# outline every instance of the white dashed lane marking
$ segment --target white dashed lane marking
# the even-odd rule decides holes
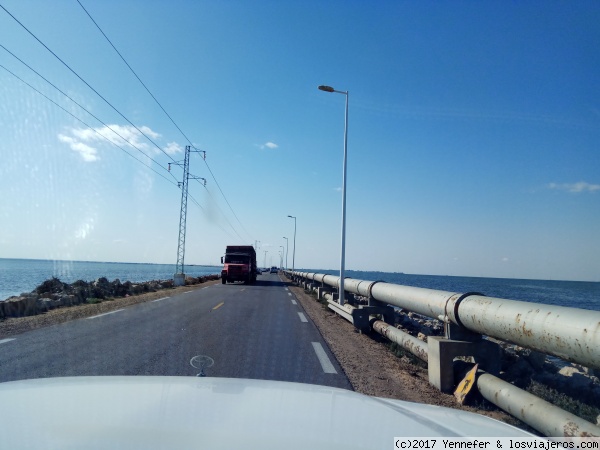
[[[301,322],[308,322],[307,318],[305,316],[302,312],[298,312],[298,314],[300,318]]]
[[[14,338],[8,338],[0,340],[0,344],[6,343],[12,341],[16,339]]]
[[[151,301],[153,302],[157,302],[170,298],[169,296],[161,298]]]
[[[312,345],[319,361],[324,372],[327,373],[337,374],[337,372],[326,353],[322,346],[320,342],[312,342]]]
[[[89,317],[86,319],[93,319],[107,315],[116,313],[124,310],[125,309],[120,309],[118,310],[117,310],[101,314],[94,316]]]
[[[296,301],[292,299],[291,301],[293,305],[297,305],[297,302]]]

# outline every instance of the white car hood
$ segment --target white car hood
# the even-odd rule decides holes
[[[337,388],[295,383],[243,379],[180,377],[82,377],[41,379],[0,383],[0,448],[13,449],[57,448],[64,449],[175,449],[179,448],[234,449],[360,449],[393,448],[394,437],[407,436],[532,436],[522,430],[480,415],[430,405],[376,398]]]

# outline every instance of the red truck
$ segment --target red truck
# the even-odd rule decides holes
[[[227,246],[225,256],[220,258],[224,266],[221,272],[222,285],[228,282],[243,281],[247,284],[255,282],[257,275],[257,270],[256,253],[253,246]]]

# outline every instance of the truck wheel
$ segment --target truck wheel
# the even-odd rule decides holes
[[[226,278],[224,277],[222,277],[222,284],[226,284]]]

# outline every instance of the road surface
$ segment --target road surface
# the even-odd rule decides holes
[[[265,273],[252,285],[235,284],[192,287],[185,293],[139,304],[106,314],[73,321],[24,333],[0,340],[0,382],[32,378],[68,376],[113,375],[149,375],[194,376],[201,372],[189,364],[193,356],[206,355],[214,360],[214,366],[205,369],[206,376],[263,379],[318,384],[351,389],[351,385],[315,327],[279,276]]]

